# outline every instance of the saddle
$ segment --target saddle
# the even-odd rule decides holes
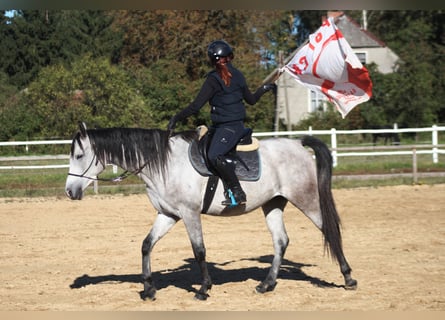
[[[257,181],[260,177],[261,173],[259,151],[259,143],[257,139],[251,136],[252,132],[251,128],[247,128],[245,133],[234,151],[233,151],[227,155],[236,164],[236,168],[235,172],[239,180],[250,181]],[[216,175],[211,168],[207,158],[207,150],[211,137],[206,126],[201,126],[197,128],[199,137],[198,140],[193,140],[190,145],[189,150],[189,158],[194,169],[203,176],[211,176]]]
[[[252,130],[248,127],[235,149],[227,155],[236,165],[235,173],[240,181],[258,181],[261,175],[261,165],[259,151],[259,140],[251,136]],[[203,204],[202,213],[206,213],[213,199],[219,177],[212,169],[207,158],[207,150],[211,139],[211,135],[206,126],[199,126],[197,130],[199,138],[191,141],[189,148],[189,159],[194,169],[201,175],[209,178]]]

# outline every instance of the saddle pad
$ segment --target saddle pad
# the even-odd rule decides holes
[[[238,151],[237,154],[244,162],[247,165],[248,169],[238,160],[236,160],[236,168],[235,172],[239,180],[248,181],[256,181],[260,178],[261,174],[261,165],[259,151],[255,150],[256,151],[250,151],[242,152]],[[214,175],[212,174],[207,167],[204,159],[199,151],[198,144],[198,140],[194,140],[190,143],[189,150],[189,158],[192,165],[197,172],[203,176],[210,176]]]

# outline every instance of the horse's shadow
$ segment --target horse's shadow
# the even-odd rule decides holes
[[[269,255],[255,258],[241,259],[249,261],[257,261],[268,265],[263,268],[255,267],[249,267],[226,270],[219,268],[236,261],[231,261],[219,264],[210,262],[207,263],[212,282],[215,285],[234,282],[242,282],[251,279],[260,282],[265,278],[272,262],[273,256]],[[157,272],[153,272],[153,277],[157,289],[162,289],[172,285],[190,292],[198,292],[192,285],[200,283],[201,278],[199,269],[194,259],[191,258],[184,260],[186,263],[174,269],[162,270]],[[278,279],[285,279],[308,282],[315,286],[323,288],[342,288],[345,286],[327,282],[318,278],[309,276],[302,271],[302,267],[311,267],[315,265],[296,263],[283,258],[279,274]],[[83,276],[77,277],[70,286],[71,289],[78,289],[90,285],[95,285],[108,282],[129,283],[142,283],[142,278],[141,274],[127,274],[117,275],[113,274],[107,275],[91,276],[84,274]]]

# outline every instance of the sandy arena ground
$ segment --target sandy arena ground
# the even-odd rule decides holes
[[[339,190],[333,191],[343,224],[344,251],[359,285],[355,292],[342,289],[343,279],[338,266],[324,253],[321,233],[296,209],[289,205],[286,209],[285,216],[290,242],[275,291],[261,295],[254,292],[254,288],[265,276],[270,265],[273,250],[270,236],[260,209],[242,217],[222,218],[203,216],[203,226],[210,272],[214,285],[207,301],[198,301],[193,298],[201,280],[183,224],[179,222],[156,246],[152,258],[154,276],[158,289],[156,301],[144,301],[140,299],[141,243],[148,232],[156,215],[145,195],[119,196],[87,196],[83,201],[72,201],[66,198],[0,199],[0,310],[80,310],[84,311],[97,310],[235,310],[242,311],[287,310],[365,310],[398,311],[445,310],[445,185],[429,186],[406,186]]]

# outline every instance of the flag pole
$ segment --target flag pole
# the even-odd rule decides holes
[[[284,72],[284,67],[298,52],[302,48],[308,43],[309,43],[309,39],[308,39],[302,44],[287,57],[285,59],[283,56],[283,51],[280,50],[278,60],[279,67],[274,70],[263,82],[263,84],[274,83],[279,79]],[[274,131],[277,132],[279,131],[279,112],[277,91],[275,98],[275,112]],[[285,91],[285,104],[286,112],[288,120],[288,130],[289,128],[290,118],[289,111],[287,95],[287,88],[284,88]],[[284,82],[284,87],[287,85]]]
[[[276,82],[284,72],[283,67],[292,60],[292,59],[303,47],[309,43],[309,39],[306,39],[300,46],[289,55],[285,58],[283,60],[283,56],[279,57],[279,67],[276,68],[269,76],[264,79],[263,84],[266,84]],[[281,63],[282,60],[282,65]]]

